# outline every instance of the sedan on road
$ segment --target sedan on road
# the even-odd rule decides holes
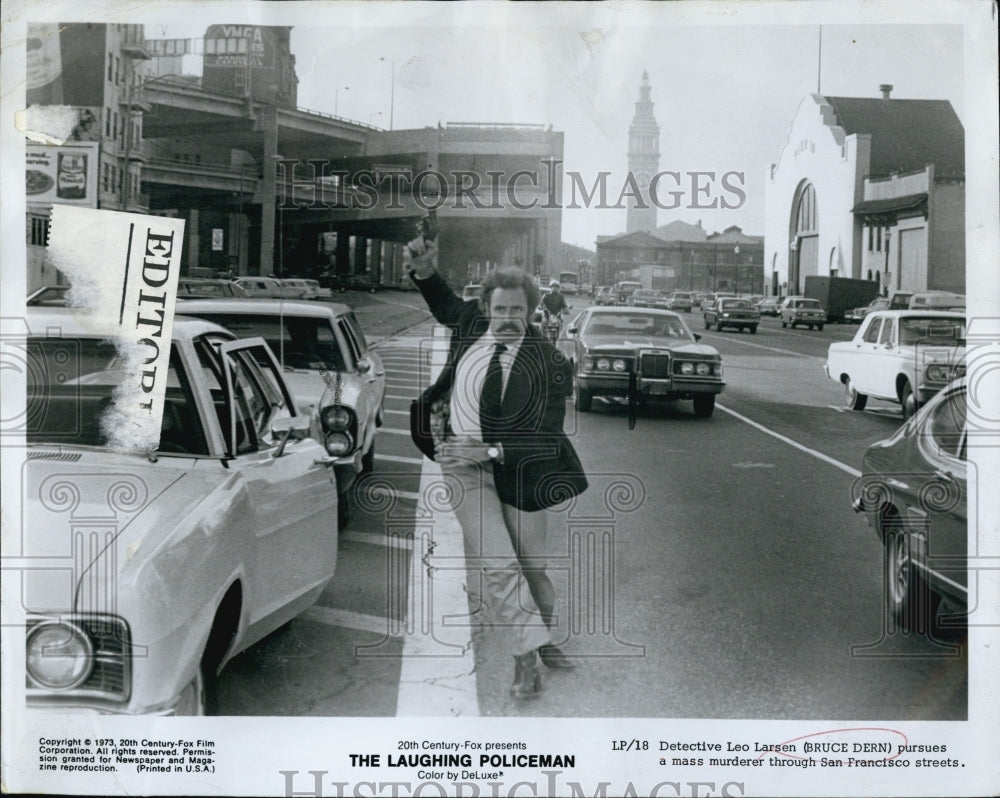
[[[783,301],[782,297],[766,297],[757,304],[757,309],[761,315],[776,317],[780,315],[780,308]]]
[[[756,333],[760,318],[760,314],[747,299],[723,297],[719,299],[703,310],[703,318],[705,329],[709,329],[714,325],[717,331],[721,331],[726,327],[731,327],[740,330],[749,329],[751,333]]]
[[[864,512],[884,547],[884,586],[886,606],[892,619],[904,629],[922,634],[936,631],[938,611],[952,616],[947,626],[959,628],[968,604],[967,548],[968,542],[966,383],[964,377],[942,390],[890,438],[872,445],[864,456],[861,479],[855,484],[853,503],[855,511]]]
[[[716,396],[724,389],[722,357],[714,347],[698,343],[699,336],[691,332],[678,314],[670,311],[613,307],[591,307],[579,314],[568,326],[560,346],[573,365],[576,409],[589,412],[594,396],[628,397],[633,380],[638,401],[692,399],[696,417],[708,418],[713,414]]]
[[[853,410],[864,410],[869,396],[900,403],[904,418],[912,416],[916,410],[949,382],[964,373],[965,337],[965,318],[963,314],[952,312],[885,310],[868,314],[851,341],[831,343],[825,367],[828,377],[845,385],[846,405]]]
[[[325,407],[304,408],[294,401],[277,361],[262,339],[239,340],[215,323],[175,317],[159,443],[153,451],[127,452],[110,447],[107,434],[121,425],[118,388],[139,381],[114,346],[66,310],[29,309],[25,357],[31,365],[27,390],[26,461],[23,477],[22,555],[46,567],[20,573],[25,610],[26,692],[30,709],[115,714],[203,714],[213,709],[216,676],[231,658],[314,604],[335,572],[338,553],[337,501],[329,452],[316,440]]]
[[[376,430],[382,425],[385,388],[385,371],[379,356],[369,350],[365,336],[351,309],[343,304],[250,299],[221,301],[197,300],[178,302],[177,312],[210,320],[228,329],[240,338],[261,336],[278,357],[292,393],[301,403],[316,405],[325,392],[334,391],[333,409],[325,410],[336,444],[335,467],[341,500],[341,521],[346,522],[347,492],[359,474],[368,473],[373,468]]]
[[[692,293],[684,291],[674,291],[671,295],[668,301],[668,310],[690,312],[692,311],[693,297]]]
[[[178,281],[177,290],[177,297],[234,297],[245,298],[251,295],[232,279],[192,278],[181,277]]]
[[[822,331],[827,318],[826,313],[818,300],[799,296],[792,296],[785,299],[780,309],[781,323],[782,327],[790,326],[793,330],[799,325],[808,326],[810,330],[815,328]]]
[[[658,290],[654,289],[638,289],[628,298],[626,305],[634,307],[642,307],[662,309],[669,309],[669,299]]]

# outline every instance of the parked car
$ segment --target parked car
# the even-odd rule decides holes
[[[888,297],[877,297],[866,306],[853,309],[848,317],[848,321],[852,323],[861,323],[868,313],[878,310],[888,309],[890,301]]]
[[[675,311],[691,312],[692,308],[692,293],[683,291],[674,291],[671,295],[668,301],[668,309]]]
[[[808,326],[810,330],[815,329],[822,331],[826,320],[826,314],[818,300],[799,296],[785,297],[780,309],[781,323],[782,328],[789,326],[794,330],[799,324]]]
[[[301,288],[293,285],[288,285],[276,278],[270,277],[238,277],[235,281],[250,297],[267,298],[301,298]]]
[[[966,311],[966,298],[964,294],[935,291],[914,293],[909,299],[908,308],[915,310],[943,310]]]
[[[462,300],[476,299],[480,298],[481,286],[478,284],[469,284],[464,287],[462,293]]]
[[[888,309],[892,310],[903,309],[909,309],[909,302],[914,293],[913,291],[894,291],[890,296],[890,303]]]
[[[177,292],[177,297],[238,297],[245,298],[251,295],[235,281],[226,279],[198,278],[182,277],[178,279]]]
[[[762,316],[767,315],[767,316],[776,317],[780,315],[780,307],[783,301],[783,297],[766,297],[757,303],[757,310]]]
[[[261,339],[242,340],[204,320],[175,317],[160,439],[156,451],[127,453],[110,449],[99,421],[117,386],[130,376],[113,345],[64,309],[34,308],[28,311],[27,355],[37,379],[28,381],[27,405],[38,410],[27,416],[21,556],[47,564],[44,570],[22,570],[28,706],[39,711],[169,715],[203,714],[213,709],[216,676],[229,660],[312,605],[335,573],[338,552],[337,493],[331,489],[330,452],[317,441],[327,408],[298,406],[273,355]]]
[[[864,410],[869,396],[900,403],[904,418],[912,416],[920,406],[964,371],[965,337],[965,319],[963,314],[944,311],[904,311],[882,310],[868,314],[852,340],[829,345],[826,367],[827,376],[845,385],[846,405],[854,410]]]
[[[368,349],[366,338],[351,309],[344,304],[249,299],[238,301],[191,300],[177,303],[176,312],[211,320],[241,338],[262,337],[279,359],[293,396],[301,403],[315,405],[331,387],[340,396],[333,401],[336,409],[326,411],[337,416],[343,445],[334,463],[341,500],[341,521],[347,521],[347,492],[358,475],[370,472],[374,464],[376,430],[384,421],[385,371],[379,356]]]
[[[593,396],[628,396],[631,372],[636,375],[637,398],[642,401],[692,399],[695,416],[706,418],[712,416],[716,396],[724,387],[721,356],[715,348],[698,342],[699,336],[691,332],[677,313],[671,311],[612,307],[604,308],[592,307],[583,311],[570,322],[559,345],[573,365],[576,409],[590,411]]]
[[[964,377],[945,387],[890,438],[873,444],[864,455],[861,477],[855,486],[853,500],[854,511],[864,512],[883,545],[883,587],[888,615],[905,630],[921,633],[962,629],[968,605],[968,511],[966,442],[967,385]]]
[[[595,294],[594,303],[599,306],[609,305],[613,304],[613,288],[610,286],[600,286]]]
[[[724,327],[731,327],[741,330],[748,329],[755,334],[760,320],[760,313],[752,307],[747,299],[725,297],[715,300],[717,301],[703,311],[703,319],[706,330],[714,325],[717,331],[721,331]]]
[[[669,300],[661,291],[654,289],[638,289],[626,300],[626,305],[634,307],[644,307],[651,308],[668,309]]]
[[[318,299],[330,299],[332,296],[332,290],[328,287],[321,286],[318,280],[314,279],[303,279],[302,282],[306,284],[313,292],[313,298]]]
[[[60,286],[44,286],[29,294],[26,299],[26,305],[29,307],[61,307],[66,305],[66,296],[71,286],[58,285]]]
[[[289,287],[296,293],[294,298],[301,299],[316,299],[316,294],[315,290],[308,280],[301,278],[285,278],[281,280],[282,284]]]

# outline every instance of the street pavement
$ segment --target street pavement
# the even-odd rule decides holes
[[[338,573],[315,607],[234,660],[222,674],[222,710],[225,714],[355,716],[444,714],[498,716],[962,719],[967,713],[967,660],[963,648],[918,636],[891,633],[883,614],[882,553],[874,531],[850,509],[850,491],[866,447],[899,429],[899,406],[873,400],[862,414],[844,410],[842,389],[822,372],[828,343],[852,337],[856,328],[829,324],[823,331],[783,330],[778,321],[765,317],[757,334],[704,331],[696,310],[688,324],[723,355],[727,386],[711,419],[695,419],[688,400],[641,408],[633,431],[622,403],[596,399],[591,413],[577,413],[568,403],[566,425],[590,477],[591,489],[550,518],[550,569],[560,597],[558,642],[579,659],[576,671],[545,673],[545,691],[537,701],[516,702],[506,694],[514,669],[502,629],[484,628],[467,596],[457,526],[434,487],[434,465],[419,456],[408,437],[408,405],[431,377],[433,329],[418,293],[389,292],[345,295],[385,361],[387,376],[386,425],[378,434],[374,474],[356,487],[350,521],[341,533]]]

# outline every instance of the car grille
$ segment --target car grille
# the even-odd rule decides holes
[[[83,684],[64,694],[75,698],[86,697],[122,701],[127,701],[130,695],[132,652],[128,627],[124,620],[108,616],[70,617],[88,634],[92,642],[94,651],[94,664],[91,674]],[[51,691],[37,689],[29,680],[26,686],[37,694],[54,695]],[[35,622],[48,619],[34,618]]]
[[[669,379],[671,374],[671,359],[669,354],[665,353],[643,353],[640,358],[640,373],[643,379]]]

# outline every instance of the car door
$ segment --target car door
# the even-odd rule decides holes
[[[283,381],[278,363],[262,338],[252,338],[201,346],[198,351],[222,428],[228,464],[244,480],[250,525],[245,531],[248,623],[267,632],[281,612],[327,581],[336,567],[338,542],[336,485],[332,468],[325,464],[326,452],[309,434],[310,420],[298,412]],[[297,418],[305,433],[292,433],[284,442],[272,434],[272,424],[278,419]]]
[[[898,318],[891,316],[884,316],[877,342],[873,344],[873,354],[871,362],[871,387],[868,394],[889,399],[896,399],[895,380],[900,368],[901,353],[898,342]]]
[[[929,469],[910,512],[924,519],[926,526],[927,565],[932,582],[945,592],[964,597],[968,584],[967,564],[968,530],[978,528],[968,523],[967,471],[966,388],[957,385],[924,419],[922,434],[917,435],[917,444]]]
[[[876,352],[883,321],[883,316],[873,316],[865,320],[855,339],[855,349],[852,354],[849,374],[854,390],[867,395],[872,395],[877,381],[876,370]]]

